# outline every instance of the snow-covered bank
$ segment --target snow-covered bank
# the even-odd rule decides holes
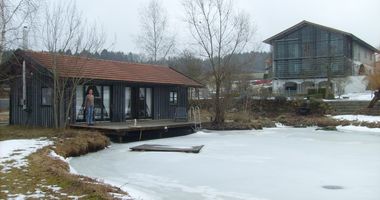
[[[373,91],[364,91],[366,92],[358,93],[350,93],[342,95],[341,97],[347,99],[347,100],[362,101],[368,101],[372,100],[372,99],[374,95]]]
[[[380,116],[376,116],[362,115],[335,115],[337,116],[332,116],[332,118],[339,120],[358,121],[361,122],[368,122],[373,123],[380,122]]]
[[[374,92],[372,91],[365,91],[363,92],[351,93],[347,93],[339,96],[335,96],[335,99],[324,99],[324,101],[370,101],[372,100],[374,96]]]
[[[339,127],[340,132],[315,131],[315,128],[291,128],[287,127],[267,129],[260,131],[251,131],[201,132],[188,136],[124,144],[113,144],[111,148],[102,151],[71,159],[70,163],[75,170],[81,174],[101,179],[124,189],[137,199],[274,199],[289,199],[293,200],[302,199],[369,199],[380,199],[380,173],[379,169],[380,165],[380,130],[372,128],[370,132],[362,127],[354,127],[347,126],[346,129]],[[128,148],[142,143],[174,145],[205,145],[200,154],[169,153],[161,152],[130,152]],[[329,190],[322,187],[326,185],[336,185],[344,188],[340,190]]]
[[[20,168],[28,165],[26,157],[40,149],[44,147],[52,144],[53,143],[45,138],[38,139],[20,139],[12,140],[0,141],[0,166],[3,166],[2,172],[5,173],[9,170],[13,168]]]
[[[380,128],[371,128],[359,126],[348,125],[350,126],[338,126],[337,129],[339,131],[349,132],[360,133],[378,133],[380,137]]]
[[[341,95],[341,99],[337,99],[340,100],[357,101],[371,101],[374,95],[374,92],[372,91],[364,91],[366,92],[356,93],[349,93]]]

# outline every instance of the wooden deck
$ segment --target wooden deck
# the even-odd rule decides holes
[[[145,144],[141,145],[129,148],[133,151],[152,151],[171,152],[176,152],[193,153],[199,153],[201,149],[202,149],[204,145],[196,146],[183,147],[175,146],[164,145],[152,144]]]
[[[94,126],[89,126],[84,123],[79,123],[70,125],[71,128],[91,130],[99,131],[109,136],[115,136],[119,137],[120,142],[123,137],[128,135],[128,133],[135,132],[139,133],[139,139],[140,141],[144,132],[157,132],[162,133],[166,132],[171,129],[180,128],[187,128],[191,129],[194,125],[194,122],[186,121],[162,120],[139,120],[135,126],[133,119],[132,121],[120,122],[96,122]]]

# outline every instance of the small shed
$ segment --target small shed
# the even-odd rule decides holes
[[[95,102],[94,117],[96,121],[122,122],[131,119],[150,119],[155,120],[174,119],[176,108],[188,108],[188,92],[189,88],[203,87],[200,83],[169,67],[165,66],[96,59],[84,57],[31,51],[17,50],[11,58],[1,66],[1,70],[5,71],[10,78],[10,124],[46,127],[53,127],[55,123],[54,116],[54,110],[58,112],[60,126],[68,121],[72,124],[85,121],[83,105],[88,89],[94,90]],[[60,96],[64,99],[62,105],[58,105],[59,109],[53,109],[54,95],[58,91],[62,91]],[[59,80],[63,90],[55,89],[54,81]]]

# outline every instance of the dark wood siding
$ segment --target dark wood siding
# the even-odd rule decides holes
[[[125,85],[119,82],[117,82],[110,85],[112,86],[111,90],[112,94],[111,93],[112,98],[111,101],[111,121],[116,122],[120,122],[125,121]]]
[[[187,87],[180,86],[158,85],[130,83],[117,81],[111,81],[93,80],[86,84],[103,85],[111,86],[111,121],[116,122],[121,122],[125,121],[125,87],[152,87],[153,97],[153,119],[173,119],[175,115],[175,111],[176,107],[188,107],[188,94]],[[14,79],[11,85],[11,93],[10,98],[11,102],[10,107],[10,124],[21,125],[48,127],[54,127],[53,106],[45,106],[41,105],[42,87],[51,87],[51,85],[47,85],[51,82],[49,77],[34,73],[33,75],[29,75],[27,81],[27,108],[25,111],[19,103],[19,100],[22,96],[22,79],[20,78]],[[177,91],[178,95],[178,103],[175,105],[170,105],[169,100],[169,95],[170,91]],[[74,123],[76,116],[76,98],[74,94],[74,99],[71,108],[71,122]],[[64,120],[64,113],[62,110],[60,118]],[[64,105],[65,113],[67,110],[67,105]]]
[[[47,127],[54,127],[53,105],[42,105],[42,87],[53,88],[51,74],[48,70],[31,60],[27,64],[27,106],[25,110],[19,101],[22,97],[22,82],[20,61],[15,64],[10,64],[13,76],[19,78],[14,78],[10,84],[11,88],[10,97],[10,124],[17,125],[21,125]],[[175,111],[177,107],[188,107],[188,88],[185,86],[157,84],[149,84],[128,82],[107,80],[83,80],[89,85],[95,85],[110,86],[110,115],[111,113],[110,121],[115,122],[121,122],[125,121],[125,87],[138,88],[152,88],[152,119],[173,119],[175,115]],[[59,118],[61,125],[65,117],[65,113],[71,110],[70,120],[71,124],[76,122],[76,97],[75,95],[70,110],[68,103],[70,91],[76,93],[76,91],[68,87],[66,87],[65,102],[60,105],[59,114]],[[176,91],[178,95],[177,98],[178,103],[172,106],[169,101],[169,92]]]
[[[53,121],[53,106],[45,106],[41,105],[42,92],[41,91],[42,87],[49,87],[49,78],[38,73],[33,73],[27,72],[27,79],[26,83],[27,87],[26,95],[26,99],[27,105],[25,110],[19,101],[22,97],[22,78],[17,78],[12,81],[11,86],[11,92],[10,99],[12,103],[10,108],[11,116],[10,123],[14,125],[38,126],[43,127],[52,127],[54,122]]]
[[[175,111],[176,107],[186,107],[187,109],[188,103],[188,94],[187,87],[165,86],[157,86],[155,87],[154,88],[154,119],[174,119],[175,115]],[[178,95],[178,103],[175,105],[170,105],[169,98],[169,93],[172,91],[177,91]]]
[[[154,109],[154,119],[168,119],[169,117],[169,87],[159,87],[155,86],[153,91],[154,91],[153,103]]]

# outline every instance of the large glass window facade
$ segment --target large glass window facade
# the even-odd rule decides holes
[[[351,48],[349,47],[345,47],[345,37],[341,34],[335,32],[312,26],[305,26],[285,36],[274,42],[274,48],[275,76],[281,78],[296,78],[319,77],[325,77],[327,74],[327,67],[332,65],[331,70],[334,76],[339,76],[344,75],[345,71],[344,61],[345,59],[344,54],[345,48]]]

